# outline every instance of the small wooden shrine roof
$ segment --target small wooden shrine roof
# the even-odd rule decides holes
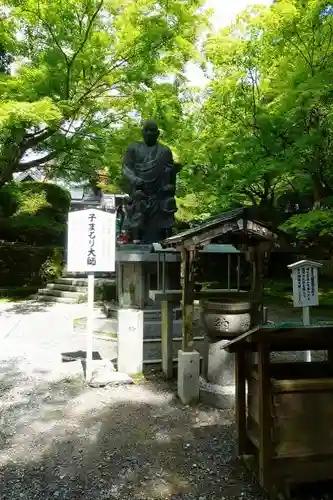
[[[271,351],[325,350],[329,347],[333,347],[333,322],[324,324],[305,326],[301,324],[291,323],[270,324],[266,325],[258,326],[236,337],[225,344],[224,347],[228,352],[235,352],[244,349],[250,351],[257,351],[259,343],[265,343]]]
[[[263,241],[275,241],[279,238],[277,232],[274,232],[264,223],[255,219],[250,213],[249,209],[245,208],[240,208],[234,210],[222,213],[215,217],[207,220],[189,229],[168,238],[161,242],[162,247],[166,248],[171,247],[189,247],[205,245],[213,239],[226,235],[233,236],[236,241],[240,236],[248,240],[253,239]]]
[[[228,244],[208,244],[204,248],[200,250],[200,253],[209,254],[238,254],[242,253],[236,248],[232,245]],[[168,253],[179,252],[178,248],[170,247],[165,248],[159,243],[152,243],[152,251],[158,253]]]

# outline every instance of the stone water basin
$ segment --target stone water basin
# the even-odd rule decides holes
[[[250,300],[233,297],[227,298],[223,297],[218,299],[203,300],[200,302],[201,308],[201,321],[207,335],[212,338],[220,338],[229,339],[244,333],[254,326],[258,313],[258,303]]]

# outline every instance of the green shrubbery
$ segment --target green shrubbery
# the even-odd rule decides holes
[[[101,283],[98,283],[98,284],[95,289],[95,299],[99,301],[106,302],[112,302],[117,300],[117,293],[116,284],[115,280],[111,280],[109,281],[105,281]]]
[[[0,189],[0,239],[5,241],[16,242],[40,246],[49,245],[59,246],[64,244],[66,229],[67,214],[70,206],[70,193],[58,186],[53,184],[33,182],[20,183],[22,184],[11,183]]]
[[[0,191],[0,289],[7,287],[37,287],[42,283],[60,275],[63,267],[63,248],[65,241],[67,216],[70,205],[70,193],[55,184],[32,182],[19,183],[10,183],[4,186]]]
[[[43,281],[59,276],[62,270],[62,249],[48,246],[42,247],[13,244],[2,244],[0,247],[0,287],[21,286],[25,286],[29,285],[38,287]]]

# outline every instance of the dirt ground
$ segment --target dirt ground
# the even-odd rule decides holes
[[[129,386],[90,388],[84,383],[80,362],[66,363],[61,362],[61,353],[75,349],[76,339],[66,330],[70,317],[69,309],[40,311],[25,306],[8,313],[8,322],[14,314],[15,324],[8,324],[8,332],[1,338],[0,362],[0,500],[104,500],[108,499],[131,500],[181,499],[188,500],[267,500],[265,495],[237,458],[235,452],[234,412],[218,410],[203,406],[184,407],[177,398],[175,382],[167,384],[156,374],[151,373],[144,383]],[[333,485],[325,485],[323,491],[306,489],[298,495],[298,499],[333,499]],[[21,313],[20,325],[15,323]]]
[[[192,499],[205,500],[242,498],[252,500],[265,498],[240,463],[235,459],[233,413],[202,407],[183,407],[175,396],[174,388],[153,377],[142,385],[89,389],[80,378],[53,379],[44,373],[24,374],[18,362],[11,360],[1,364],[0,495],[2,500],[64,499]]]

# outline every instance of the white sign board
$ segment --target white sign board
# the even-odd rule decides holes
[[[318,269],[322,264],[315,262],[304,260],[288,266],[292,271],[293,291],[294,307],[307,307],[316,306],[319,304],[318,297]]]
[[[115,213],[110,213],[95,209],[86,209],[78,211],[70,212],[68,218],[67,260],[67,272],[115,272],[115,267],[116,226],[116,217]]]

